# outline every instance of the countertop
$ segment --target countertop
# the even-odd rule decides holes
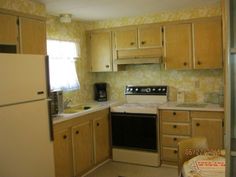
[[[88,102],[82,105],[87,106],[91,106],[91,108],[86,110],[84,110],[74,113],[69,113],[65,114],[65,113],[60,114],[55,117],[53,117],[53,124],[56,124],[65,121],[75,118],[91,113],[102,110],[108,108],[112,106],[114,106],[124,103],[121,101],[109,101],[101,102],[97,102],[93,101],[95,102]]]
[[[211,111],[224,112],[224,108],[218,104],[202,103],[181,103],[173,102],[169,102],[159,106],[159,109],[165,109],[180,110],[184,110],[201,111]],[[181,106],[179,106],[179,104],[184,104]],[[194,106],[195,105],[197,106]],[[202,105],[204,106],[201,106]]]

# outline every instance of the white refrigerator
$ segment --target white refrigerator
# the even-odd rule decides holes
[[[48,62],[46,57],[42,55],[9,54],[0,54],[0,177],[54,177],[53,137],[52,124],[52,120],[50,114],[48,98],[49,85],[48,82],[48,71],[47,66]]]

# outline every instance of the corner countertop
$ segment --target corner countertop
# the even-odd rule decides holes
[[[121,101],[111,101],[99,102],[92,101],[88,102],[82,105],[91,106],[91,109],[84,110],[74,113],[69,113],[65,114],[65,113],[60,114],[55,117],[53,117],[53,124],[55,124],[69,120],[75,118],[91,113],[102,110],[108,108],[112,106],[114,106],[124,103]]]
[[[183,110],[200,111],[209,111],[224,112],[224,107],[223,107],[218,104],[202,103],[183,103],[171,102],[169,102],[159,106],[159,109],[164,109],[179,110]],[[179,107],[179,104],[182,104],[184,105]],[[198,106],[199,105],[205,105],[203,106]],[[186,105],[185,107],[184,104],[187,104]],[[188,106],[188,104],[190,105],[192,106]],[[195,104],[196,106],[194,106]]]

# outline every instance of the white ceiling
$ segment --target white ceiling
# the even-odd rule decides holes
[[[53,15],[57,15],[65,13],[70,13],[74,19],[83,20],[102,20],[118,18],[123,17],[138,16],[158,13],[163,11],[176,10],[188,8],[200,7],[211,4],[217,3],[221,0],[34,0],[46,4],[46,8],[48,13]]]

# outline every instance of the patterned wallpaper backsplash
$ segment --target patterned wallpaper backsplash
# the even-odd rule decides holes
[[[108,93],[109,99],[115,99],[124,100],[124,88],[126,84],[151,85],[169,85],[169,100],[176,100],[177,91],[184,91],[185,95],[185,101],[192,102],[221,102],[223,91],[223,70],[191,70],[185,71],[169,70],[165,71],[161,64],[143,65],[133,65],[127,66],[125,71],[105,73],[90,73],[88,69],[88,62],[85,33],[86,30],[115,27],[121,26],[172,21],[204,17],[217,16],[221,15],[221,8],[220,4],[214,4],[210,6],[194,9],[186,9],[175,11],[148,15],[140,17],[129,17],[110,20],[91,22],[72,21],[72,23],[66,24],[59,23],[59,18],[54,16],[46,15],[46,9],[44,5],[31,0],[0,0],[0,8],[9,9],[40,16],[47,16],[47,38],[52,39],[75,41],[80,47],[80,57],[77,62],[77,71],[81,86],[80,90],[67,93],[65,93],[65,98],[72,99],[73,104],[82,103],[93,99],[93,84],[96,82],[108,82]]]

